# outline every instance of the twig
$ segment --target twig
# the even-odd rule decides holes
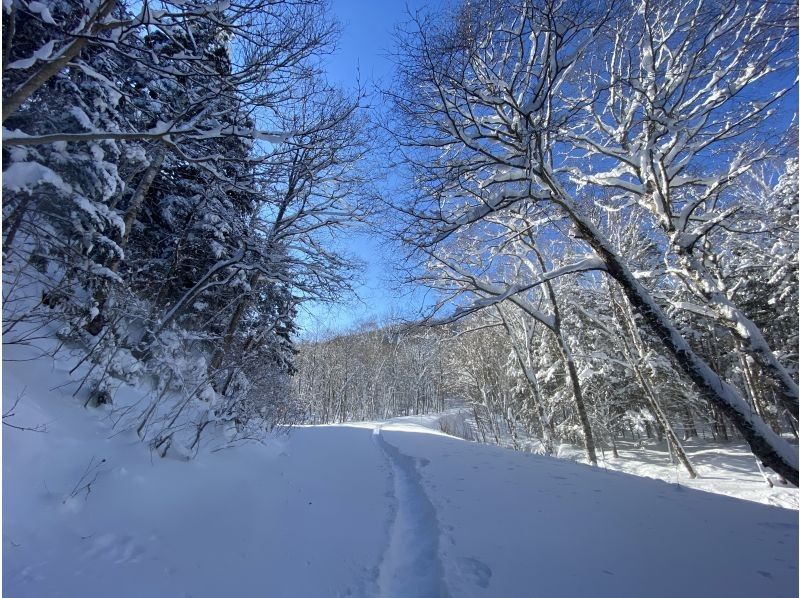
[[[75,497],[84,490],[87,491],[83,501],[88,500],[88,497],[91,492],[91,486],[97,479],[102,472],[99,468],[102,463],[105,463],[106,459],[104,457],[95,463],[95,458],[93,455],[85,471],[78,481],[68,497],[64,499],[63,503],[65,503],[71,498]],[[93,472],[94,474],[93,478],[87,482],[82,484]]]
[[[34,427],[15,425],[6,421],[7,418],[15,417],[14,411],[23,397],[26,389],[26,386],[17,396],[13,404],[2,416],[2,422],[5,426],[22,431],[28,431],[45,433],[47,430],[46,424],[38,424]]]

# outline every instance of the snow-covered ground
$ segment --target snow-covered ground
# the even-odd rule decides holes
[[[771,489],[759,471],[755,459],[745,444],[699,442],[693,439],[684,443],[684,448],[699,477],[691,480],[687,472],[677,461],[671,462],[668,449],[664,443],[651,443],[638,447],[632,442],[618,443],[619,458],[614,458],[608,451],[600,461],[600,466],[631,474],[663,480],[696,489],[796,510],[798,506],[798,492],[796,488],[786,485],[775,485]],[[778,478],[772,473],[771,479]]]
[[[768,475],[775,482],[772,488],[768,485],[748,447],[740,443],[714,443],[706,440],[692,439],[682,444],[699,478],[692,479],[676,459],[671,459],[666,442],[646,441],[636,443],[629,441],[617,441],[618,457],[614,457],[611,451],[598,448],[599,468],[621,472],[665,481],[704,491],[791,509],[798,509],[800,496],[796,488],[778,483],[778,478],[773,472]],[[470,410],[462,407],[455,407],[441,414],[418,416],[401,419],[436,430],[443,430],[453,435],[475,439],[478,435]],[[557,450],[557,458],[586,463],[585,454],[582,448],[562,443]],[[541,452],[541,442],[535,438],[521,438],[522,449],[529,452]],[[511,436],[507,433],[500,436],[500,444],[508,449],[512,446]]]
[[[692,439],[684,443],[684,448],[698,476],[693,480],[676,458],[672,460],[665,442],[650,441],[639,444],[628,441],[618,441],[618,457],[614,457],[610,451],[598,451],[598,464],[600,468],[661,480],[699,490],[796,510],[798,506],[798,490],[790,485],[780,484],[774,472],[767,475],[776,482],[772,487],[768,485],[747,445],[738,443],[716,443]],[[563,445],[559,448],[559,457],[576,461],[584,461],[584,452],[578,447]]]
[[[85,410],[71,395],[62,363],[43,368],[46,359],[4,364],[4,413],[17,396],[22,397],[8,422],[23,427],[47,426],[44,432],[3,428],[3,588],[12,597],[180,596],[363,597],[671,596],[790,597],[798,595],[798,512],[693,490],[687,487],[465,441],[436,432],[436,418],[402,418],[385,423],[295,428],[291,434],[223,450],[206,450],[190,462],[153,457],[132,433],[112,431],[101,410]]]

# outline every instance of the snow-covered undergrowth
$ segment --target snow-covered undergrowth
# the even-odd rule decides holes
[[[83,409],[66,372],[72,364],[43,358],[5,362],[3,383],[5,423],[3,437],[3,586],[8,595],[23,597],[187,596],[362,597],[517,596],[792,596],[797,594],[797,513],[555,459],[468,442],[441,433],[437,417],[399,418],[386,423],[298,427],[289,433],[227,448],[223,430],[211,431],[194,461],[158,457],[130,431],[116,429],[103,409]],[[117,391],[134,395],[138,389],[127,386]]]
[[[163,332],[145,351],[146,355],[137,354],[136,344],[113,346],[106,344],[106,333],[95,337],[64,322],[57,312],[36,303],[46,290],[38,280],[27,283],[30,289],[28,297],[4,297],[3,361],[12,375],[30,374],[30,379],[41,380],[37,373],[46,368],[50,380],[59,380],[58,384],[37,388],[40,394],[58,386],[62,393],[85,406],[97,407],[115,432],[135,430],[139,439],[155,449],[160,455],[188,459],[196,455],[204,443],[219,446],[240,440],[263,436],[265,430],[294,420],[296,411],[285,387],[286,376],[270,376],[270,368],[265,366],[265,377],[257,392],[247,383],[241,385],[227,397],[215,391],[209,372],[209,354],[197,348],[193,333],[177,329]],[[13,396],[4,399],[11,404],[31,393],[30,387],[13,388]],[[143,332],[133,324],[128,334],[135,338]],[[31,274],[27,268],[22,275]]]

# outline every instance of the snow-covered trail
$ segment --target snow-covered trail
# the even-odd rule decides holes
[[[391,519],[389,495],[393,484],[382,452],[371,443],[369,430],[340,427],[295,430],[290,437],[276,437],[269,446],[250,445],[201,456],[193,462],[154,460],[137,440],[126,436],[110,441],[95,432],[88,441],[59,438],[51,417],[49,432],[23,439],[48,443],[40,449],[19,444],[14,431],[4,433],[3,538],[3,588],[7,596],[38,598],[55,596],[92,598],[119,597],[300,597],[377,596],[378,564],[386,546]],[[92,457],[106,459],[90,492],[68,497]]]
[[[425,427],[423,418],[402,418],[391,422],[296,428],[290,435],[201,455],[191,463],[153,457],[134,435],[111,430],[101,411],[87,411],[72,397],[63,372],[49,373],[31,362],[15,364],[13,375],[4,377],[4,401],[25,395],[15,411],[15,423],[27,426],[47,423],[45,434],[6,428],[3,435],[3,589],[13,597],[176,597],[262,596],[274,598],[584,597],[797,597],[798,512],[690,490],[683,487],[452,438]],[[90,463],[99,464],[90,492],[74,490]]]
[[[443,577],[443,570],[439,549],[440,532],[436,512],[421,483],[421,479],[414,459],[401,453],[396,447],[388,443],[381,434],[381,425],[374,428],[372,437],[378,447],[384,452],[391,467],[394,484],[394,515],[388,547],[381,563],[378,584],[382,598],[403,598],[409,596],[421,598],[446,598],[450,595]]]

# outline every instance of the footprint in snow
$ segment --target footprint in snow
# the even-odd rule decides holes
[[[492,571],[490,567],[478,559],[469,557],[461,557],[456,560],[457,568],[464,578],[481,588],[488,588],[492,575]]]

